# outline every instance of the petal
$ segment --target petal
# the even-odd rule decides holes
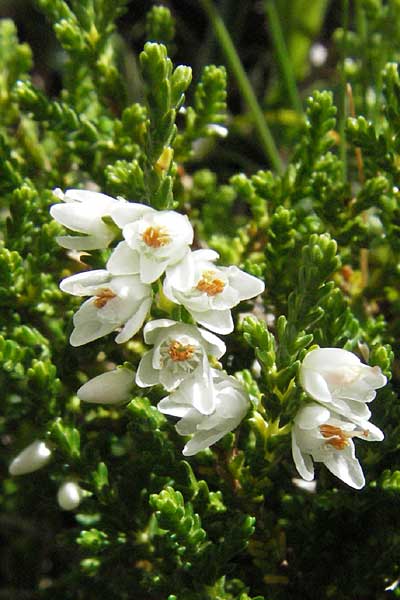
[[[158,403],[157,408],[161,413],[181,418],[184,418],[189,412],[193,410],[189,404],[182,404],[175,399],[178,397],[176,393],[174,393],[164,398]]]
[[[152,304],[152,299],[148,298],[143,301],[140,305],[138,309],[135,313],[125,324],[121,332],[117,335],[115,339],[116,343],[123,343],[127,341],[141,328],[148,313]]]
[[[217,358],[217,359],[221,358],[226,351],[226,346],[224,342],[216,336],[210,332],[203,329],[199,329],[198,331],[203,339],[207,344],[207,353],[211,354]]]
[[[222,430],[206,431],[197,432],[192,438],[185,446],[182,452],[185,456],[190,456],[196,454],[200,451],[206,449],[210,446],[214,444],[227,434],[230,431],[229,424],[226,429]]]
[[[163,273],[168,265],[168,261],[157,261],[149,257],[144,254],[140,254],[140,276],[143,283],[152,283],[158,279]]]
[[[135,380],[137,385],[142,388],[151,386],[159,384],[159,371],[155,370],[152,365],[153,351],[152,349],[143,355],[138,367]]]
[[[222,292],[210,298],[211,308],[217,310],[230,309],[237,305],[240,301],[239,292],[235,288],[230,285],[226,285]]]
[[[314,399],[323,402],[330,403],[332,399],[332,395],[326,382],[322,375],[316,371],[305,367],[304,361],[300,369],[300,381],[303,388],[307,393],[310,396]]]
[[[78,389],[77,394],[80,400],[91,403],[108,404],[117,404],[128,400],[134,383],[134,373],[132,370],[122,367],[107,372],[97,376],[88,381]]]
[[[307,454],[303,454],[298,446],[295,431],[293,427],[292,432],[292,454],[295,465],[298,472],[303,479],[307,481],[312,481],[314,478],[314,470],[312,458]]]
[[[334,451],[325,458],[324,463],[329,470],[336,476],[348,485],[356,489],[361,489],[365,484],[365,479],[359,462],[354,455],[354,446],[351,441],[349,447],[339,451]]]
[[[75,347],[82,345],[100,338],[115,330],[118,324],[112,322],[99,320],[98,310],[94,305],[93,300],[90,299],[85,302],[75,314],[73,320],[75,327],[70,337],[70,344]]]
[[[58,222],[69,229],[82,233],[104,233],[104,231],[107,226],[100,220],[100,216],[95,212],[93,212],[93,206],[79,203],[54,204],[50,209],[51,216]],[[98,224],[101,227],[98,229]]]
[[[192,405],[201,415],[208,415],[215,410],[216,391],[213,385],[210,369],[207,369],[207,373],[198,374],[197,376],[188,378],[183,381],[179,388],[181,396],[185,397],[186,401]]]
[[[137,203],[125,202],[116,206],[110,213],[110,215],[114,222],[121,228],[130,223],[136,221],[142,217],[145,213],[156,212],[151,207]]]
[[[204,262],[202,261],[212,262],[216,261],[219,257],[219,255],[216,251],[209,249],[200,249],[192,252],[193,257],[196,261],[197,262],[199,261]]]
[[[189,435],[195,433],[197,429],[198,424],[200,423],[203,418],[195,409],[190,409],[186,414],[175,426],[177,432],[181,435]]]
[[[305,357],[302,363],[304,367],[320,371],[327,367],[331,371],[339,369],[343,366],[355,366],[360,364],[360,360],[354,353],[338,348],[319,348],[309,352]]]
[[[56,241],[61,247],[74,250],[88,250],[103,249],[107,247],[115,236],[110,229],[108,234],[100,235],[72,236],[56,236]]]
[[[333,398],[330,408],[337,413],[353,421],[357,422],[361,420],[367,421],[371,415],[371,413],[369,409],[365,403],[348,399]]]
[[[121,241],[112,253],[106,265],[107,270],[114,275],[126,275],[139,273],[140,267],[139,255],[137,251],[131,249],[125,241]]]
[[[386,385],[387,381],[386,377],[378,366],[371,367],[367,365],[361,365],[361,374],[362,378],[370,387],[374,389],[378,389]]]
[[[157,319],[147,323],[144,328],[144,339],[146,343],[150,345],[155,343],[157,337],[162,329],[169,328],[177,324],[177,322],[169,319]]]
[[[21,451],[12,461],[9,466],[9,473],[14,476],[26,474],[33,472],[43,467],[51,459],[51,451],[44,441],[36,440]]]
[[[234,326],[230,310],[211,310],[199,312],[188,309],[193,318],[201,325],[215,332],[223,335],[231,333],[234,328]]]
[[[330,417],[330,411],[326,408],[317,404],[309,404],[300,409],[295,418],[295,424],[302,429],[309,430],[313,429],[326,422],[327,422]]]
[[[112,197],[102,193],[90,190],[73,189],[69,189],[65,192],[63,200],[66,202],[74,201],[82,203],[90,203],[92,208],[96,205],[96,208],[101,208],[105,210],[110,210],[113,206],[117,205],[119,201]]]
[[[63,291],[76,296],[94,295],[97,289],[104,284],[109,283],[111,279],[111,277],[108,271],[102,269],[100,270],[95,270],[83,272],[73,275],[64,279],[60,282],[60,289]]]
[[[230,285],[236,289],[239,293],[240,301],[252,298],[264,292],[265,288],[264,282],[258,278],[247,273],[234,266],[229,268],[229,279]]]
[[[195,280],[195,265],[192,254],[189,250],[182,259],[182,260],[172,266],[169,266],[166,271],[166,281],[168,281],[168,285],[180,291],[189,290],[194,286]]]

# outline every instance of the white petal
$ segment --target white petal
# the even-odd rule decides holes
[[[65,192],[63,200],[67,202],[74,201],[82,203],[89,203],[93,209],[93,207],[99,208],[100,207],[105,210],[110,209],[115,205],[118,204],[118,200],[112,197],[102,193],[90,190],[74,189],[69,189]]]
[[[210,332],[203,329],[198,330],[202,337],[208,345],[207,353],[211,354],[217,358],[217,359],[221,358],[226,351],[226,346],[224,342],[219,338]]]
[[[127,341],[141,328],[148,313],[150,309],[152,303],[152,299],[150,298],[144,300],[140,305],[138,309],[135,313],[125,324],[121,332],[117,335],[115,339],[116,343],[123,343]]]
[[[139,273],[140,268],[139,255],[137,251],[131,249],[125,241],[123,241],[118,244],[107,262],[106,267],[109,272],[115,275],[126,275]]]
[[[208,415],[215,410],[216,395],[216,391],[213,385],[210,368],[207,368],[207,372],[199,374],[188,378],[183,381],[179,388],[179,396],[185,398],[185,402],[190,403],[201,415]]]
[[[168,328],[178,324],[177,322],[169,319],[157,319],[149,322],[145,325],[143,333],[145,342],[150,345],[155,343],[157,337],[162,329]]]
[[[184,456],[189,456],[197,454],[200,451],[206,449],[210,446],[214,444],[227,434],[230,430],[228,426],[227,430],[219,431],[205,431],[197,432],[192,438],[185,446],[182,452]]]
[[[195,433],[198,425],[201,421],[203,417],[195,410],[191,409],[175,426],[177,432],[181,435],[189,435]]]
[[[68,481],[63,483],[60,487],[57,494],[57,500],[60,507],[64,510],[73,510],[78,507],[81,502],[83,495],[82,490],[79,485],[72,481]]]
[[[386,377],[378,366],[371,367],[367,365],[360,365],[361,369],[362,378],[367,384],[369,386],[374,389],[378,389],[386,385],[387,381]]]
[[[315,404],[309,404],[300,409],[295,418],[296,425],[302,429],[309,430],[313,429],[326,422],[327,422],[330,417],[330,411],[326,408],[322,406]]]
[[[316,400],[323,402],[330,403],[332,399],[332,395],[326,382],[322,375],[316,371],[305,367],[304,361],[300,369],[300,381],[302,386],[309,396]]]
[[[353,454],[354,452],[352,442],[348,442],[351,446],[343,450],[333,452],[327,456],[324,462],[328,469],[337,477],[350,486],[356,489],[361,489],[365,484],[365,479],[359,462]]]
[[[331,371],[337,368],[339,369],[343,366],[355,366],[360,364],[360,359],[354,354],[341,348],[319,348],[308,352],[303,361],[303,366],[311,369],[320,370],[327,368]]]
[[[152,365],[153,350],[150,350],[143,356],[139,364],[135,379],[136,383],[139,387],[148,387],[159,384],[159,371],[155,370]]]
[[[211,310],[199,312],[191,310],[189,311],[193,318],[201,325],[219,334],[223,335],[233,332],[234,326],[230,310],[226,310]]]
[[[110,333],[115,330],[118,324],[112,322],[99,320],[98,310],[95,306],[92,299],[90,299],[83,303],[79,310],[75,314],[73,318],[75,328],[70,337],[70,344],[75,347],[82,345],[100,338]]]
[[[100,235],[72,236],[56,236],[56,240],[58,244],[62,247],[67,249],[78,250],[88,250],[103,249],[107,247],[114,237],[113,231],[112,233],[111,229],[108,235]]]
[[[176,392],[165,397],[158,403],[157,408],[161,413],[181,418],[186,417],[192,409],[189,404],[183,404],[176,401]]]
[[[139,219],[146,213],[155,212],[151,207],[142,204],[127,202],[120,204],[113,209],[110,214],[111,217],[118,226],[118,227],[122,228],[126,225]]]
[[[171,287],[181,291],[190,289],[194,286],[195,280],[195,265],[192,254],[189,250],[182,259],[182,260],[172,266],[169,266],[166,271],[166,280]]]
[[[82,233],[99,233],[96,226],[98,225],[99,217],[98,213],[93,214],[93,206],[78,203],[54,204],[50,209],[51,216],[58,222],[69,229]],[[107,226],[100,221],[103,227],[100,227],[101,233]]]
[[[219,257],[219,255],[216,251],[209,249],[200,249],[192,252],[193,257],[196,261],[207,261],[212,262],[216,261]]]
[[[104,373],[93,378],[80,387],[77,392],[78,397],[83,401],[92,403],[107,404],[117,404],[128,400],[134,383],[134,372],[127,368],[121,367]]]
[[[168,261],[158,261],[154,260],[143,254],[140,254],[140,275],[142,282],[148,284],[152,283],[158,279],[163,273],[168,265]]]
[[[255,297],[264,292],[265,286],[264,282],[258,278],[247,273],[234,266],[229,269],[229,282],[239,293],[241,301]]]
[[[101,269],[99,270],[95,270],[82,272],[63,279],[60,283],[60,289],[63,291],[76,296],[94,295],[99,287],[110,282],[111,278],[110,273],[105,270]]]
[[[19,453],[12,461],[9,467],[9,473],[14,476],[16,476],[30,473],[40,469],[47,464],[51,456],[51,451],[44,441],[36,440]]]
[[[314,471],[313,462],[311,458],[308,454],[303,454],[298,446],[296,437],[294,429],[292,429],[292,454],[295,465],[297,470],[301,477],[307,481],[312,481],[314,478]]]

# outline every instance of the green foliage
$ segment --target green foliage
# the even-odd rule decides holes
[[[305,114],[290,112],[271,59],[276,49],[242,34],[244,24],[261,21],[251,3],[224,2],[224,16],[260,98],[265,97],[265,115],[286,165],[281,174],[269,171],[253,138],[254,112],[241,104],[243,93],[214,44],[199,45],[206,30],[176,4],[174,17],[166,6],[150,6],[146,16],[125,0],[37,0],[37,7],[45,18],[53,63],[18,39],[16,26],[8,19],[0,21],[0,382],[3,390],[0,423],[3,477],[0,492],[4,596],[68,600],[108,598],[150,600],[289,600],[300,598],[383,600],[399,575],[399,461],[400,239],[399,144],[400,122],[400,9],[398,0],[360,0],[335,38],[339,53],[330,52],[327,65],[314,73],[305,57],[315,37],[328,43],[320,29],[327,2],[275,2],[295,77],[301,84]],[[126,344],[116,345],[111,335],[76,349],[68,345],[72,315],[79,303],[59,290],[60,279],[90,268],[103,269],[110,250],[81,253],[64,251],[54,239],[64,231],[49,215],[54,187],[98,190],[160,209],[176,209],[188,215],[195,229],[194,248],[215,248],[223,265],[236,265],[265,280],[266,292],[255,300],[246,301],[233,311],[236,332],[224,338],[227,348],[221,366],[237,377],[249,394],[251,405],[241,425],[207,450],[183,461],[182,442],[170,420],[155,408],[164,393],[161,386],[134,390],[128,403],[116,406],[80,402],[75,392],[86,380],[126,362],[135,370],[146,350],[140,333]],[[356,446],[368,480],[363,492],[351,491],[317,465],[317,494],[297,487],[289,436],[296,411],[308,399],[299,382],[299,367],[306,353],[315,346],[350,349],[366,363],[379,366],[390,381],[372,404],[373,419],[386,434],[383,443]],[[11,458],[36,439],[47,441],[53,458],[41,471],[16,478],[6,475]],[[69,515],[57,506],[57,491],[64,481],[76,481],[84,492],[80,507]],[[179,308],[172,309],[156,288],[152,317],[191,318]],[[353,86],[345,110],[345,82]],[[339,75],[328,81],[339,56]]]

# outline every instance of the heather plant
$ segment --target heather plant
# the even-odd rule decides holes
[[[233,24],[235,3],[201,0],[196,8],[208,27],[208,41],[199,57],[184,37],[185,10],[149,4],[146,17],[136,16],[141,48],[135,56],[122,30],[135,13],[127,0],[37,0],[36,9],[56,38],[58,89],[52,91],[37,74],[32,52],[10,19],[0,20],[0,301],[0,374],[3,392],[0,428],[2,448],[0,598],[195,600],[378,599],[400,596],[399,467],[400,204],[398,155],[400,112],[400,4],[395,0],[342,1],[335,32],[324,33],[326,16],[336,3],[266,0],[258,5],[269,28],[268,73],[260,74],[258,39],[250,41],[250,60]],[[235,17],[237,26],[253,8],[246,1]],[[188,59],[176,59],[181,41]]]

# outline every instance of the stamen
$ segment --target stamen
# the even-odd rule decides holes
[[[214,296],[222,292],[225,286],[225,282],[218,278],[214,277],[217,272],[210,270],[202,272],[202,277],[198,283],[196,287],[199,291],[204,292],[209,296]]]
[[[159,226],[150,226],[143,232],[142,237],[143,240],[146,245],[153,248],[158,248],[167,245],[171,240],[168,231],[165,227]]]
[[[323,424],[319,428],[324,438],[327,438],[326,444],[330,445],[339,450],[343,450],[349,444],[348,437],[349,437],[341,428],[331,425],[327,424]]]
[[[98,308],[103,308],[109,301],[117,296],[110,288],[103,288],[96,294],[96,298],[94,302],[94,305]]]
[[[181,362],[192,358],[195,351],[195,347],[191,345],[184,345],[177,341],[173,341],[170,345],[168,349],[168,353],[171,359],[175,362]]]

